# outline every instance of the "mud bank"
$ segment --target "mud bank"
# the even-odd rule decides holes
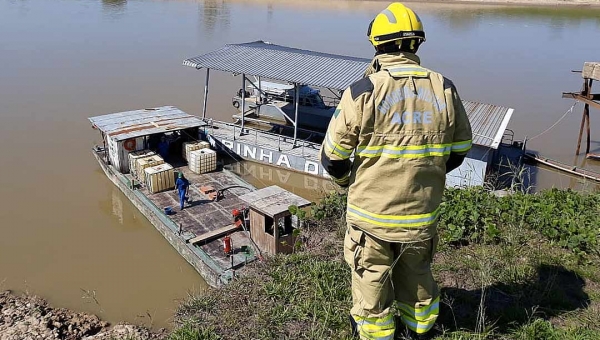
[[[166,330],[156,333],[151,332],[147,329],[137,326],[125,324],[120,324],[112,326],[108,323],[100,320],[97,316],[74,312],[69,310],[50,307],[46,301],[36,296],[24,295],[20,296],[13,294],[9,291],[0,292],[0,340],[22,340],[37,339],[52,340],[56,339],[67,340],[81,339],[86,340],[104,340],[125,338],[130,339],[162,339],[166,334]]]

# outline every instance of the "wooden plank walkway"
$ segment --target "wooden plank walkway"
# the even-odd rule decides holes
[[[534,162],[543,164],[551,168],[558,170],[596,182],[600,182],[600,173],[595,172],[584,168],[576,167],[578,166],[569,165],[553,159],[543,157],[539,155],[531,153],[526,153],[524,157]]]
[[[216,238],[219,238],[233,232],[238,230],[242,228],[233,224],[232,225],[226,226],[200,235],[195,237],[195,238],[189,240],[189,243],[193,244],[202,242],[211,241]]]

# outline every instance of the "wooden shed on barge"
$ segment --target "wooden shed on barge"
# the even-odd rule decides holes
[[[309,201],[301,197],[274,185],[240,196],[249,206],[250,233],[253,240],[260,249],[260,250],[269,254],[292,253],[295,245],[297,236],[294,230],[299,228],[299,220],[289,212],[289,206],[295,206],[301,208],[311,205]]]

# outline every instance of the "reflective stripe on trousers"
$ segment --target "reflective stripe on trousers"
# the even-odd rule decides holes
[[[392,314],[388,314],[388,315],[382,318],[368,317],[362,317],[353,315],[354,320],[356,321],[357,327],[358,332],[362,339],[385,340],[394,340],[395,326],[394,318]]]
[[[440,207],[436,208],[433,212],[429,213],[414,215],[389,215],[375,214],[351,204],[347,204],[347,214],[364,221],[378,226],[387,227],[421,227],[435,224],[439,216]]]
[[[419,334],[428,332],[433,326],[439,314],[439,297],[437,297],[427,306],[415,308],[414,306],[410,306],[404,303],[398,303],[401,313],[401,319],[406,326],[411,330]]]

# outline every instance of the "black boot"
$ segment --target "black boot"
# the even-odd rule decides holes
[[[433,333],[434,332],[430,332],[419,334],[403,326],[396,329],[395,335],[395,339],[398,340],[430,340],[434,338],[435,337]]]
[[[352,331],[352,335],[353,337],[358,339],[359,337],[358,329],[357,328],[357,324],[352,315],[349,315],[349,319],[351,324]]]

